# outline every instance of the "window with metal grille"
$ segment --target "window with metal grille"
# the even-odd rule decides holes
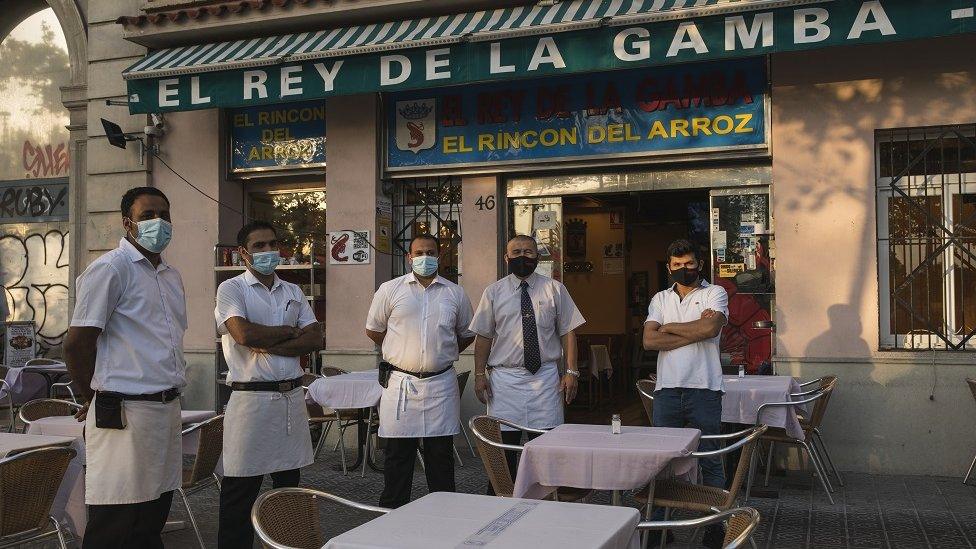
[[[888,348],[965,350],[976,348],[976,224],[976,124],[878,131],[877,136],[879,285],[881,293],[881,345]]]
[[[417,234],[433,234],[440,241],[439,274],[445,278],[457,283],[460,276],[460,250],[461,236],[460,219],[461,197],[461,178],[453,176],[417,178],[396,181],[393,202],[393,213],[396,224],[393,251],[393,276],[409,273],[406,257],[409,252],[409,241]]]

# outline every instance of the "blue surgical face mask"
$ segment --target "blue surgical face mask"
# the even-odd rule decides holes
[[[269,275],[273,273],[278,265],[281,263],[281,259],[279,251],[276,250],[272,251],[251,253],[251,266],[258,272],[264,275]]]
[[[147,251],[154,253],[160,253],[167,247],[170,242],[172,235],[172,224],[161,218],[155,218],[148,220],[140,221],[136,223],[137,229],[136,242]]]
[[[437,273],[438,267],[438,258],[435,256],[419,256],[412,258],[412,270],[418,275],[424,277],[428,277]]]

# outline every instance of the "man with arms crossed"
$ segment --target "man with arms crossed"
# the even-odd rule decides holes
[[[276,231],[268,222],[254,221],[241,229],[237,238],[247,271],[222,283],[217,290],[215,316],[228,369],[227,381],[233,391],[225,411],[223,452],[222,456],[224,477],[221,486],[218,537],[218,547],[222,549],[250,549],[254,540],[250,512],[265,475],[271,475],[273,488],[299,486],[301,469],[314,461],[302,383],[303,372],[299,357],[324,348],[323,330],[299,286],[279,279],[274,272],[281,260]]]
[[[645,349],[659,351],[657,363],[657,381],[653,406],[654,427],[698,428],[704,435],[720,434],[721,426],[723,384],[720,357],[720,336],[728,315],[728,295],[721,286],[710,284],[702,279],[697,251],[691,242],[682,239],[672,242],[667,249],[668,265],[673,285],[652,298],[644,327],[643,344]],[[720,457],[699,459],[704,484],[724,488],[726,483]],[[710,547],[721,543],[721,529],[711,528],[706,533],[705,544]],[[700,444],[701,452],[719,449],[718,441],[705,441]]]
[[[550,429],[563,423],[564,402],[569,404],[576,396],[578,376],[575,330],[585,322],[564,284],[535,272],[539,262],[537,244],[532,237],[518,234],[507,243],[505,256],[510,274],[486,288],[471,323],[471,330],[477,334],[475,345],[475,389],[479,400],[488,405],[488,414],[533,429]],[[503,426],[502,437],[505,444],[520,444],[522,432]],[[517,461],[515,452],[506,452],[514,480]],[[567,369],[560,375],[559,366],[563,358]]]
[[[379,435],[387,440],[383,490],[379,503],[383,507],[396,508],[409,503],[417,445],[422,442],[425,468],[429,491],[455,491],[453,436],[459,432],[460,396],[454,365],[462,351],[472,343],[473,335],[466,329],[472,316],[472,307],[465,293],[458,285],[438,276],[439,241],[430,234],[414,236],[410,243],[408,259],[412,272],[381,285],[374,295],[366,323],[366,335],[382,348],[383,361],[393,367],[381,400]]]
[[[121,200],[122,225],[126,233],[118,247],[95,260],[76,280],[76,305],[64,346],[66,366],[86,405],[75,417],[85,421],[86,469],[86,502],[89,514],[83,548],[163,548],[161,533],[169,513],[174,490],[182,484],[182,456],[180,390],[186,385],[183,337],[187,326],[184,288],[179,272],[162,260],[160,254],[169,243],[172,231],[169,200],[157,188],[143,187],[128,190]]]

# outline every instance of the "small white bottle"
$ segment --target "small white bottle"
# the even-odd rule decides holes
[[[738,377],[743,378],[745,375],[745,368],[743,364],[740,364],[738,368]]]
[[[621,434],[621,419],[619,414],[613,414],[611,422],[611,434]]]

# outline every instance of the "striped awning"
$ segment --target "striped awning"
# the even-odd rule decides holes
[[[228,70],[323,58],[370,53],[399,49],[572,31],[606,25],[634,24],[807,3],[812,0],[542,0],[536,5],[441,16],[216,43],[195,45],[157,50],[122,72],[126,80]]]

